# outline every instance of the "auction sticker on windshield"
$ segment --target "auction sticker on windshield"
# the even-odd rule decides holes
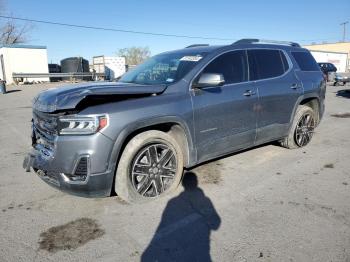
[[[196,55],[198,56],[185,56],[180,59],[180,61],[188,61],[197,62],[202,59],[202,56]]]

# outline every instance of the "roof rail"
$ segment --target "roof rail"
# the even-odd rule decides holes
[[[200,47],[201,46],[209,46],[209,44],[192,44],[194,45],[190,45],[184,48]]]
[[[295,47],[301,47],[298,43],[286,41],[267,40],[265,40],[267,39],[241,39],[237,41],[232,44],[245,44],[262,43],[266,43],[282,45],[287,45]]]

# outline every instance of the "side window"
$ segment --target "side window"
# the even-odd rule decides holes
[[[270,78],[277,77],[283,74],[288,70],[289,66],[287,61],[284,55],[284,53],[278,50],[262,49],[255,49],[251,50],[248,50],[248,58],[249,64],[250,80],[257,80]]]
[[[297,52],[291,52],[298,65],[302,72],[303,71],[320,71],[319,67],[316,62],[312,55],[309,52],[305,52],[299,51]]]
[[[237,51],[234,51],[223,54],[218,57],[205,67],[202,73],[218,73],[223,75],[225,80],[225,84],[229,84],[242,82],[247,81],[247,69],[246,56],[245,51],[241,50]]]
[[[287,61],[287,59],[285,55],[282,51],[279,51],[281,56],[282,61],[284,69],[284,72],[288,71],[289,67],[289,65]]]

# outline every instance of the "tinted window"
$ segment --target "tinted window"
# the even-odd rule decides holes
[[[292,52],[292,54],[297,63],[302,71],[319,71],[320,69],[312,55],[308,52]]]
[[[336,67],[332,64],[328,64],[331,71],[332,70],[336,70]]]
[[[279,51],[281,56],[282,61],[284,69],[284,73],[285,72],[289,69],[289,65],[286,58],[285,54],[281,51]]]
[[[225,84],[237,83],[247,81],[247,67],[245,51],[233,51],[224,54],[214,59],[211,63],[206,66],[202,73],[218,73],[223,75],[225,80]]]
[[[248,50],[248,58],[249,64],[250,80],[254,80],[265,79],[279,76],[283,74],[288,69],[288,65],[287,60],[283,61],[283,58],[286,59],[283,53],[278,50],[259,49],[253,50]]]

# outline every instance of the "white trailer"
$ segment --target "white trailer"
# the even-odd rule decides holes
[[[346,53],[333,52],[319,51],[310,51],[313,56],[318,63],[326,62],[334,64],[337,68],[337,72],[342,73],[346,72],[348,67],[347,63],[348,59],[348,54]]]
[[[97,56],[93,57],[93,63],[92,67],[95,71],[95,73],[104,75],[105,79],[108,80],[112,80],[121,76],[125,73],[126,70],[125,65],[125,58],[123,57],[112,57],[100,56]]]
[[[14,73],[48,73],[47,50],[45,46],[21,45],[13,44],[15,45],[6,45],[0,46],[0,79],[5,80],[8,85],[14,83],[12,75]],[[49,81],[49,77],[45,78],[31,78],[31,81]]]

